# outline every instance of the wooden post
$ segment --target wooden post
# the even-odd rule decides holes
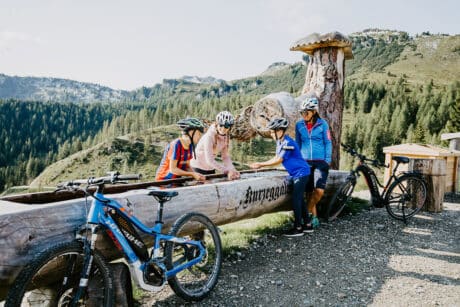
[[[417,171],[423,174],[424,179],[427,183],[427,201],[425,205],[425,210],[432,212],[441,212],[445,189],[446,169],[446,159],[411,159],[409,165],[409,170]]]
[[[449,149],[452,150],[460,151],[460,132],[456,132],[458,133],[447,133],[441,134],[441,140],[448,140],[449,142]]]
[[[293,51],[302,51],[308,54],[310,58],[307,70],[305,82],[302,92],[303,94],[314,93],[320,98],[319,114],[327,121],[330,126],[333,147],[331,168],[338,169],[340,160],[340,143],[342,126],[343,102],[343,89],[345,73],[345,60],[353,58],[351,47],[352,43],[347,37],[338,32],[334,32],[321,35],[314,33],[294,43],[290,50]]]
[[[456,132],[458,133],[449,133],[441,134],[441,140],[448,140],[449,142],[449,149],[452,151],[460,151],[460,132]],[[460,189],[460,161],[459,157],[455,157],[454,163],[453,176],[453,180],[454,186],[452,191],[455,193],[458,193]]]

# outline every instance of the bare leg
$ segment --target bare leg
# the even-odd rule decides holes
[[[308,203],[308,211],[312,213],[314,215],[312,216],[317,216],[317,211],[316,206],[317,204],[321,199],[324,193],[324,189],[320,189],[316,188],[310,195]]]

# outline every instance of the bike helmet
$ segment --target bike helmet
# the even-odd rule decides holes
[[[272,119],[267,126],[267,129],[274,130],[276,130],[281,129],[286,130],[289,124],[288,120],[286,118],[280,117],[276,117]]]
[[[317,98],[315,97],[308,97],[300,103],[300,111],[302,112],[308,110],[314,110],[318,111],[319,109],[319,102]]]
[[[203,133],[204,131],[205,126],[203,122],[200,120],[196,118],[186,118],[178,121],[177,124],[180,128],[182,131],[186,132],[192,130],[198,130]]]
[[[226,111],[221,111],[223,112],[218,113],[216,117],[216,123],[221,126],[223,126],[226,128],[230,128],[234,123],[234,118],[232,114],[230,112]]]

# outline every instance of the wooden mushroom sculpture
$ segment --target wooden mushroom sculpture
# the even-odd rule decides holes
[[[302,94],[315,93],[320,100],[320,115],[327,120],[330,126],[333,148],[331,168],[335,169],[339,169],[340,151],[340,142],[342,125],[343,103],[344,70],[345,60],[353,58],[351,47],[352,43],[347,37],[338,32],[333,32],[322,35],[314,33],[294,43],[290,49],[292,51],[302,51],[308,54],[310,58],[306,74],[305,84],[302,90]]]

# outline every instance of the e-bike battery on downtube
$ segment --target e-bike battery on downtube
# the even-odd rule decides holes
[[[358,170],[363,173],[364,176],[367,184],[371,193],[371,198],[372,206],[379,208],[383,208],[384,204],[381,199],[381,197],[379,193],[379,185],[376,179],[376,175],[373,169],[366,167],[362,165],[358,165]]]
[[[148,252],[147,247],[132,224],[127,218],[120,214],[117,210],[110,208],[108,212],[119,228],[131,247],[139,258],[143,261],[148,261],[150,257]]]

